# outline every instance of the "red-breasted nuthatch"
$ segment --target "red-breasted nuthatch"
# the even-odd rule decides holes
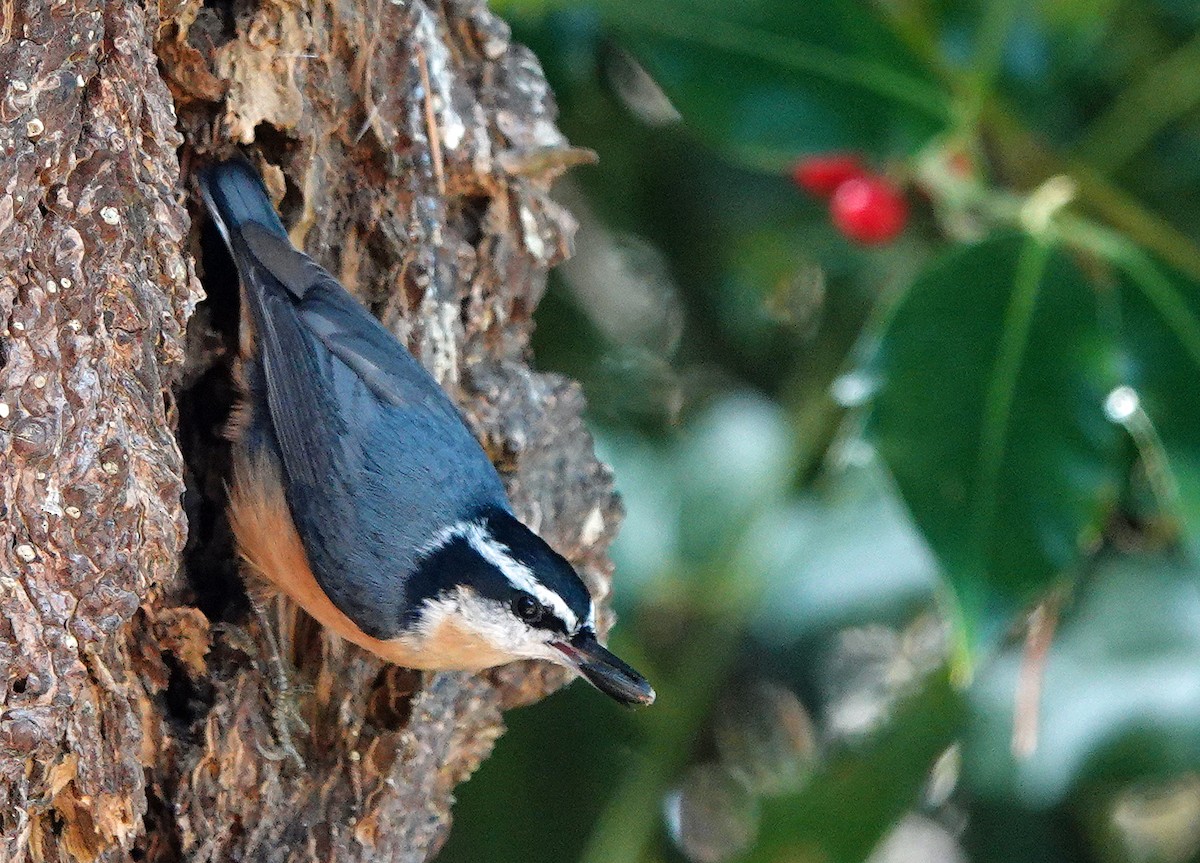
[[[450,399],[412,355],[326,271],[292,245],[256,171],[242,160],[214,164],[199,175],[202,196],[236,263],[242,284],[241,375],[245,395],[233,418],[234,462],[230,496],[230,518],[243,559],[328,629],[392,662],[419,669],[477,670],[521,659],[544,659],[572,668],[620,703],[649,704],[655,695],[645,678],[597,642],[593,599],[572,566],[515,517],[497,472]]]

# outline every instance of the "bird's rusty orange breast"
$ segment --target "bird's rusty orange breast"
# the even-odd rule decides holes
[[[448,670],[479,670],[509,661],[510,657],[498,653],[478,636],[450,620],[444,621],[419,641],[412,639],[379,640],[365,633],[328,598],[314,576],[285,499],[278,466],[267,456],[251,457],[243,455],[235,459],[233,485],[230,496],[229,516],[242,559],[329,630],[387,660],[410,668]]]

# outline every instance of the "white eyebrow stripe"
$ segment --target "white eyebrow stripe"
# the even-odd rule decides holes
[[[447,540],[454,536],[462,536],[482,558],[500,570],[508,582],[516,588],[528,592],[544,605],[550,608],[572,632],[578,627],[578,618],[562,597],[550,590],[537,579],[530,568],[512,557],[508,548],[490,535],[485,526],[477,522],[454,524],[445,535]]]

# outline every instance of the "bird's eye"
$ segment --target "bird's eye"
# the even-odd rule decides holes
[[[527,594],[523,594],[514,599],[512,607],[516,616],[527,623],[536,623],[541,617],[544,610],[542,605],[534,598]]]

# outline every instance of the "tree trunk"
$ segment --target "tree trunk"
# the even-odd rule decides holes
[[[281,599],[272,601],[267,631],[249,615],[223,512],[227,450],[220,431],[232,398],[228,363],[235,337],[237,284],[202,220],[188,176],[191,167],[239,142],[259,162],[295,240],[376,311],[457,398],[507,480],[516,509],[580,567],[598,595],[608,593],[607,545],[619,517],[609,475],[595,459],[575,385],[527,368],[530,317],[550,266],[567,254],[573,222],[546,194],[554,171],[572,159],[554,125],[552,99],[533,56],[476,0],[161,0],[158,6],[108,0],[0,0],[0,514],[0,860],[425,860],[447,835],[453,788],[476,768],[502,730],[501,709],[538,698],[564,681],[559,672],[526,664],[481,676],[415,673],[386,665],[324,632]],[[308,731],[296,737],[305,768],[277,756],[268,632],[278,639]]]

